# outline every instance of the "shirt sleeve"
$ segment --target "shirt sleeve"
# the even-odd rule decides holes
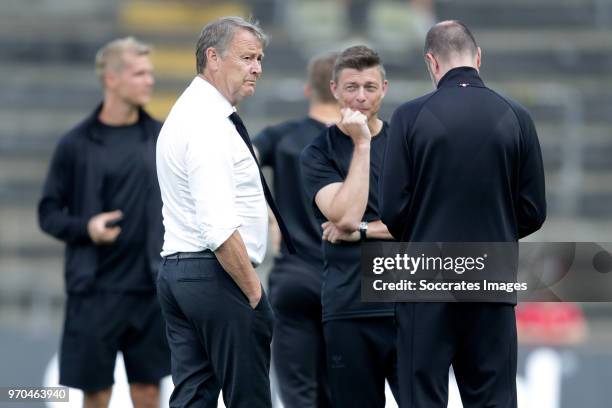
[[[53,155],[48,173],[43,188],[43,193],[38,206],[38,216],[40,228],[52,236],[69,244],[86,243],[91,242],[87,229],[89,218],[75,215],[70,207],[70,196],[74,192],[75,186],[73,169],[75,168],[74,162],[75,158],[73,146],[66,139],[62,139],[58,145]]]
[[[521,159],[519,175],[519,193],[517,211],[517,217],[519,238],[522,238],[538,230],[545,220],[546,216],[545,184],[545,180],[542,156],[541,150],[535,126],[531,118],[525,110],[518,111],[522,134],[521,149]]]
[[[186,157],[186,165],[188,182],[190,193],[195,203],[195,215],[197,227],[203,245],[213,251],[226,241],[229,237],[241,224],[241,220],[236,211],[234,204],[234,168],[232,142],[234,129],[230,122],[226,123],[223,117],[218,120],[208,124],[206,129],[193,125],[186,129],[188,133]]]
[[[379,200],[381,219],[395,239],[401,240],[406,228],[404,214],[409,207],[411,196],[411,176],[412,160],[407,141],[409,130],[407,120],[399,108],[394,113],[391,119],[388,138],[382,165],[381,175],[379,181]]]
[[[316,194],[324,187],[330,184],[338,182],[345,182],[339,170],[333,161],[329,156],[326,150],[321,148],[318,144],[313,143],[305,148],[300,157],[301,169],[304,187],[308,200],[312,203],[315,213],[322,214],[316,205],[315,200]]]

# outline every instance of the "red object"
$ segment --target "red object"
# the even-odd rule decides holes
[[[574,344],[584,339],[586,333],[585,320],[581,308],[575,303],[564,302],[566,303],[524,303],[519,305],[516,310],[517,329],[519,337],[519,341],[527,343],[560,344]]]

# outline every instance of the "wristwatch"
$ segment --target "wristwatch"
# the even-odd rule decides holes
[[[366,235],[368,227],[368,222],[366,221],[361,221],[359,225],[360,239],[361,241],[365,241],[366,239]]]

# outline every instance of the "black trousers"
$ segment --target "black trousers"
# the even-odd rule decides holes
[[[314,266],[294,257],[291,261],[281,259],[277,260],[269,278],[270,299],[276,318],[272,348],[272,360],[278,380],[281,399],[286,408],[327,408],[331,405],[326,370],[325,341],[324,343],[321,304],[321,284],[322,264]]]
[[[389,383],[390,387],[396,399],[398,398],[395,338],[395,326],[393,317],[372,317],[370,318],[361,318],[332,320],[324,322],[324,329],[327,351],[328,372],[332,399],[332,407],[337,408],[385,408],[385,378]]]
[[[398,369],[400,389],[400,408],[447,408],[449,369],[452,364],[464,408],[517,408],[516,390],[517,340],[514,306],[509,304],[479,303],[397,303],[396,316],[398,327]]]
[[[196,407],[201,408],[216,407],[219,394],[222,390],[225,405],[229,408],[271,408],[271,398],[269,382],[270,348],[273,326],[273,313],[265,292],[256,308],[252,309],[246,297],[215,258],[201,259],[163,260],[157,282],[158,294],[166,323],[168,343],[170,347],[172,376],[175,388],[170,398],[170,408]]]

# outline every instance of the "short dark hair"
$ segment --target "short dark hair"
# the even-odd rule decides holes
[[[379,67],[383,81],[386,74],[379,55],[372,49],[364,45],[359,45],[350,47],[344,50],[337,59],[334,65],[332,80],[337,81],[340,73],[343,69],[355,69],[360,71],[374,67]]]
[[[222,56],[226,51],[234,35],[238,30],[243,29],[247,30],[253,34],[259,41],[264,48],[267,45],[268,39],[266,35],[258,25],[256,21],[247,21],[241,17],[231,16],[229,17],[223,17],[211,22],[204,27],[197,42],[196,51],[196,67],[198,75],[203,72],[207,61],[206,50],[211,47],[216,48]]]
[[[452,54],[464,54],[468,51],[472,56],[476,55],[478,46],[474,37],[465,24],[458,20],[448,20],[436,24],[428,31],[425,42],[424,50],[424,54],[431,53],[436,57],[446,61],[450,58]]]
[[[307,70],[308,83],[310,86],[312,93],[312,97],[315,101],[323,103],[335,103],[336,101],[331,91],[330,86],[334,65],[338,57],[339,53],[335,52],[320,55],[312,58],[309,62]]]

